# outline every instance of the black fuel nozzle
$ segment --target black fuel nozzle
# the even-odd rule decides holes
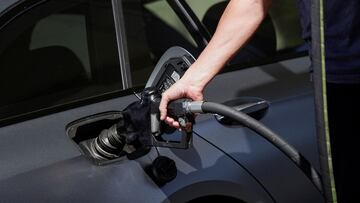
[[[101,157],[108,159],[116,158],[126,145],[141,146],[152,146],[174,148],[181,148],[185,149],[189,147],[192,139],[192,128],[194,121],[194,117],[192,113],[188,111],[189,100],[178,100],[171,102],[168,106],[168,115],[179,121],[181,129],[181,136],[180,141],[171,141],[163,138],[164,133],[169,132],[165,130],[167,124],[160,120],[160,115],[159,106],[161,99],[161,94],[154,88],[146,88],[141,94],[141,100],[131,104],[123,110],[119,121],[108,129],[104,129],[92,143],[92,149]]]
[[[189,100],[182,99],[171,102],[168,106],[168,115],[179,121],[181,129],[181,136],[180,141],[171,141],[163,139],[162,135],[166,132],[165,128],[169,128],[164,122],[160,120],[160,112],[159,107],[161,99],[161,93],[153,87],[145,89],[141,95],[141,102],[149,106],[150,108],[149,113],[151,140],[151,145],[159,147],[180,148],[184,149],[188,148],[191,142],[192,138],[192,128],[194,121],[194,116],[191,112],[187,111],[186,105],[189,103]]]
[[[186,104],[191,100],[182,99],[178,99],[180,100],[176,100],[169,103],[167,107],[167,112],[168,116],[172,117],[173,118],[178,119],[179,117],[183,117],[189,114],[189,113],[186,108]]]
[[[178,121],[180,126],[181,130],[187,132],[192,133],[192,126],[194,123],[194,116],[192,112],[190,110],[189,112],[188,105],[190,104],[191,100],[185,99],[178,99],[180,100],[176,100],[168,104],[167,111],[168,116],[172,117],[173,118]]]
[[[170,131],[164,128],[171,128],[167,124],[160,120],[159,103],[155,104],[152,112],[155,113],[151,117],[151,122],[152,129],[157,129],[155,126],[159,127],[159,131],[156,130],[152,131],[153,139],[153,146],[163,147],[176,148],[187,149],[192,141],[192,132],[194,121],[194,115],[187,111],[185,107],[189,100],[180,99],[182,100],[177,100],[170,103],[167,108],[168,115],[178,121],[180,125],[181,130],[181,134],[180,141],[171,141],[163,139],[162,135],[163,135],[165,131]],[[177,129],[173,128],[175,132],[175,130]]]

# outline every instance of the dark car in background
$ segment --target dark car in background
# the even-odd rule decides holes
[[[113,116],[138,98],[133,92],[140,92],[161,56],[169,47],[182,46],[196,57],[207,44],[228,1],[214,0],[203,1],[195,0],[0,0],[0,84],[1,91],[0,108],[0,196],[2,201],[18,202],[69,201],[110,202],[200,202],[212,200],[228,202],[324,202],[323,197],[303,172],[280,151],[264,139],[243,126],[234,124],[224,125],[210,115],[198,116],[194,127],[193,144],[189,149],[177,149],[159,148],[159,153],[176,161],[177,177],[172,181],[160,187],[145,173],[146,168],[159,154],[153,147],[148,153],[131,160],[124,157],[103,165],[96,164],[80,149],[78,136],[73,136],[69,127],[74,121],[99,115]],[[294,2],[284,0],[275,2],[264,22],[251,40],[208,86],[205,92],[206,100],[219,102],[234,101],[249,97],[270,102],[270,107],[260,120],[298,149],[315,168],[319,169],[316,144],[313,95],[308,68],[310,63],[304,43],[301,39],[300,28]]]

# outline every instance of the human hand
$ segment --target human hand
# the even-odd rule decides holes
[[[184,76],[167,90],[162,94],[162,97],[159,108],[160,112],[160,119],[163,120],[169,125],[173,127],[178,128],[180,127],[178,121],[174,120],[175,119],[168,116],[167,115],[167,107],[168,103],[174,100],[182,98],[189,98],[195,101],[202,101],[203,99],[203,87],[197,82]]]

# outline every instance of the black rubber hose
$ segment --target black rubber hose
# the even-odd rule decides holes
[[[249,116],[243,112],[237,111],[233,108],[221,104],[209,102],[204,102],[201,107],[204,113],[213,113],[225,116],[233,119],[239,122],[243,125],[249,128],[270,142],[274,145],[293,161],[304,173],[308,177],[318,190],[322,193],[322,188],[320,176],[318,172],[313,168],[309,161],[308,161],[292,146],[274,132],[258,121]]]

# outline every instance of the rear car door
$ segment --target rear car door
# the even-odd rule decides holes
[[[142,167],[134,162],[110,167],[97,167],[87,160],[73,141],[66,134],[66,128],[69,123],[79,118],[106,111],[123,108],[130,102],[135,100],[135,96],[123,96],[128,93],[123,91],[124,84],[121,75],[120,60],[111,1],[81,1],[23,1],[13,4],[1,17],[0,86],[2,94],[0,105],[1,116],[0,143],[1,152],[0,159],[0,195],[4,201],[71,201],[82,200],[105,201],[133,201],[137,202],[150,201],[159,202],[166,198],[163,193],[156,189],[151,183],[142,185],[145,179]],[[145,195],[130,198],[123,194],[140,187],[148,191]],[[119,187],[130,182],[135,186],[119,192]]]

